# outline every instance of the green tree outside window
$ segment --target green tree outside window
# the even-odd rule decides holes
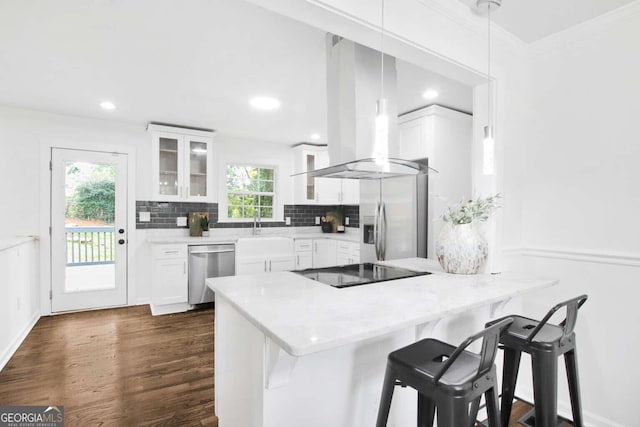
[[[252,219],[257,212],[261,218],[273,219],[274,212],[275,186],[275,174],[273,168],[251,166],[231,164],[227,166],[227,214],[228,218],[242,219]]]

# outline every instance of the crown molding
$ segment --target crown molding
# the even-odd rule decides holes
[[[454,23],[463,27],[474,33],[479,37],[487,39],[487,26],[486,22],[487,18],[474,12],[472,8],[459,1],[443,0],[413,0],[437,13],[445,17]],[[510,32],[506,30],[497,23],[492,22],[492,36],[493,42],[499,42],[513,51],[513,53],[522,54],[526,54],[529,45]]]
[[[618,25],[624,20],[637,18],[640,13],[640,0],[635,1],[594,18],[571,27],[567,29],[536,41],[529,45],[530,54],[535,57],[543,57],[550,54],[570,48],[576,43],[583,43],[585,39],[596,33],[608,30],[611,26]]]

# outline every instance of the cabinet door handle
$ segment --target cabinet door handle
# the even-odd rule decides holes
[[[269,271],[273,270],[272,269],[271,260],[269,260]]]
[[[314,242],[314,252],[317,252],[317,242]]]
[[[300,257],[298,254],[296,257],[296,264],[299,268],[300,264]]]

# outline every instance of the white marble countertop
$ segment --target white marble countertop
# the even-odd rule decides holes
[[[0,238],[0,251],[6,250],[25,243],[33,241],[39,239],[35,236],[18,236],[14,237]]]
[[[557,284],[557,280],[537,278],[511,273],[496,275],[457,275],[443,273],[435,263],[423,259],[416,258],[387,262],[383,264],[434,272],[430,275],[338,289],[309,279],[292,272],[281,272],[207,279],[207,284],[216,294],[216,298],[224,298],[251,322],[291,355],[301,356],[329,349],[428,322]]]
[[[337,233],[307,232],[309,231],[296,232],[295,230],[290,232],[267,232],[266,228],[262,230],[261,234],[255,235],[245,232],[241,232],[233,233],[226,230],[220,233],[219,229],[213,229],[208,237],[193,237],[186,235],[176,235],[175,233],[163,235],[162,233],[154,233],[147,236],[146,241],[152,244],[180,244],[184,243],[189,245],[223,243],[234,243],[240,238],[280,237],[296,239],[315,239],[326,238],[343,241],[355,242],[359,242],[359,232]]]
[[[235,236],[216,236],[202,237],[180,236],[164,236],[166,237],[157,236],[155,237],[147,237],[146,241],[152,244],[186,244],[190,245],[209,244],[231,243],[235,243],[239,237]]]

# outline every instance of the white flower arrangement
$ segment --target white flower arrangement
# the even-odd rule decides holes
[[[501,207],[498,203],[498,199],[502,197],[500,193],[484,198],[479,198],[475,200],[470,199],[465,201],[464,200],[453,206],[450,206],[447,211],[442,216],[442,220],[446,222],[450,222],[454,225],[465,224],[469,224],[475,221],[485,222],[495,210]]]

